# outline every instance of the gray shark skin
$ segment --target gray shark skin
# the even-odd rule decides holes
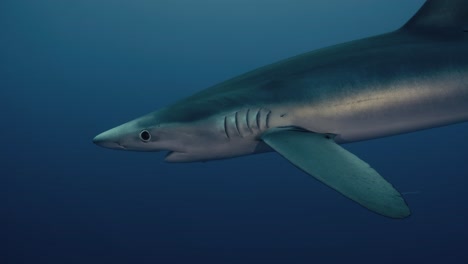
[[[228,158],[270,151],[276,151],[296,166],[330,187],[374,212],[392,218],[403,218],[410,215],[409,209],[400,194],[374,170],[367,164],[337,144],[353,142],[409,132],[468,121],[468,1],[458,0],[430,0],[401,28],[392,32],[325,48],[303,54],[257,69],[216,85],[166,107],[106,131],[96,136],[92,142],[107,148],[140,151],[169,151],[165,159],[169,162],[192,162]]]

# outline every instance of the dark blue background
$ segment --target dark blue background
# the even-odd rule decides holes
[[[366,0],[358,1],[324,0],[315,1],[245,0],[226,1],[212,0],[85,0],[75,1],[53,0],[1,0],[0,5],[0,88],[1,192],[6,202],[1,208],[0,235],[6,243],[1,252],[0,263],[343,263],[467,263],[468,177],[468,124],[461,124],[409,134],[345,145],[353,152],[369,163],[405,194],[414,214],[406,220],[391,220],[371,213],[307,176],[274,153],[206,163],[165,164],[162,153],[140,153],[106,150],[92,144],[91,140],[97,133],[156,109],[218,82],[257,67],[316,48],[397,29],[421,6],[423,0]]]

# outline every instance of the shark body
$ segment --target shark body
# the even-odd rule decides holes
[[[191,162],[227,158],[275,150],[296,166],[322,182],[374,212],[393,218],[403,218],[410,215],[410,210],[398,191],[366,163],[337,145],[468,121],[468,2],[461,0],[429,0],[403,27],[393,32],[341,44],[296,56],[249,72],[209,88],[164,108],[99,134],[93,141],[97,144],[109,148],[142,151],[168,151],[166,162]]]

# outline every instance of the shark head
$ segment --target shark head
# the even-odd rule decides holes
[[[150,121],[155,119],[151,115],[147,115],[117,126],[99,134],[93,139],[93,142],[98,145],[107,148],[121,150],[144,151],[159,151],[165,149],[159,143],[158,138],[161,137],[161,133],[164,129],[159,129],[160,125]]]
[[[173,120],[169,121],[157,111],[133,120],[108,130],[97,135],[93,140],[94,143],[102,147],[119,150],[138,151],[168,151],[164,161],[173,162],[184,162],[201,161],[226,158],[253,153],[257,150],[257,146],[259,142],[253,135],[245,137],[235,136],[228,137],[224,128],[225,117],[215,117],[198,120],[179,122]]]
[[[168,123],[158,122],[157,114],[151,113],[118,126],[110,129],[99,134],[93,139],[94,143],[102,147],[119,150],[140,151],[149,151],[153,152],[162,151],[168,151],[167,158],[176,153],[185,153],[190,152],[197,148],[194,144],[201,141],[194,141],[189,139],[196,137],[197,131],[197,127],[178,123]],[[202,138],[197,139],[202,141]]]

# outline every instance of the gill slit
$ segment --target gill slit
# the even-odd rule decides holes
[[[270,110],[267,115],[266,117],[265,124],[267,129],[271,127],[269,125],[270,121],[270,115],[272,111]]]
[[[240,137],[243,137],[240,132],[239,126],[238,121],[239,123],[238,118],[238,113],[236,110],[235,115],[235,125],[237,132]]]
[[[262,108],[258,109],[256,116],[256,121],[257,129],[260,130],[261,130],[260,127],[260,115],[261,109]]]
[[[228,133],[227,126],[227,116],[225,116],[224,119],[224,131],[227,139],[230,139],[230,137]]]
[[[249,118],[250,108],[247,109],[246,118],[246,123],[248,128],[251,134],[252,132],[253,134],[253,131],[250,126],[249,122]]]

